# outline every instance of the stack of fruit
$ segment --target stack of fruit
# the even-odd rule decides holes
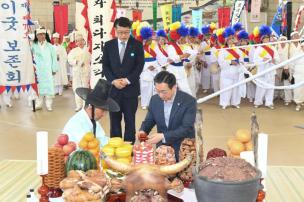
[[[65,162],[67,161],[68,157],[72,152],[76,150],[77,146],[76,147],[76,143],[69,141],[69,139],[68,135],[64,134],[60,134],[57,138],[57,143],[54,144],[54,147],[62,149],[64,153],[64,156]]]
[[[246,129],[239,129],[238,131],[237,129],[236,135],[228,140],[227,142],[228,148],[230,152],[230,156],[235,157],[239,157],[241,152],[246,151],[252,151],[253,149],[253,145],[251,139],[250,131]]]
[[[101,149],[107,156],[118,161],[126,164],[130,164],[132,160],[132,156],[131,158],[132,152],[132,145],[129,143],[123,141],[122,138],[118,137],[113,137],[115,138],[110,138],[110,139],[107,145],[106,145],[102,148]],[[106,164],[102,161],[102,165],[105,169],[107,168]]]
[[[96,138],[92,132],[89,132],[85,134],[81,140],[78,145],[80,149],[91,152],[94,156],[96,159],[98,165],[99,160],[100,144],[99,140]]]
[[[153,146],[145,142],[141,142],[140,144],[134,145],[133,153],[134,155],[134,163],[137,164],[154,164],[154,155]]]

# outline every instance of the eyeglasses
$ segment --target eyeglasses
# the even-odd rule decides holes
[[[119,35],[129,35],[130,34],[130,30],[126,31],[117,31],[115,32]]]
[[[160,94],[165,95],[167,95],[168,94],[170,90],[159,90],[155,89],[156,93],[160,95]]]

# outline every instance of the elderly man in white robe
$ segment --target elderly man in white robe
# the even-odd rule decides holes
[[[71,50],[69,54],[68,55],[68,61],[71,66],[72,64],[72,75],[73,79],[72,82],[72,87],[75,94],[75,102],[76,106],[75,110],[76,112],[80,110],[83,106],[83,101],[75,92],[76,89],[80,87],[88,88],[89,87],[90,77],[90,69],[91,55],[88,50],[88,49],[85,44],[86,44],[82,34],[78,33],[77,35],[76,33],[76,43],[77,47]]]
[[[54,46],[55,50],[56,50],[58,66],[58,72],[54,75],[55,93],[60,95],[61,96],[63,92],[63,86],[68,84],[67,69],[67,53],[65,49],[60,43],[60,36],[58,33],[54,33],[52,37],[53,38]]]
[[[106,80],[100,79],[97,83],[95,87],[92,91],[88,88],[77,88],[76,91],[79,97],[85,101],[85,108],[78,112],[72,117],[70,119],[65,125],[62,133],[68,135],[70,140],[74,142],[79,143],[82,138],[85,134],[89,132],[93,132],[96,136],[96,137],[100,142],[100,146],[105,146],[108,142],[108,138],[105,134],[105,132],[98,121],[103,117],[104,117],[107,111],[116,112],[120,110],[119,105],[111,98],[109,98],[109,93],[111,86]]]

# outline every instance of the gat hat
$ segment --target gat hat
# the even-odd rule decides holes
[[[109,96],[111,88],[111,86],[107,81],[103,79],[99,79],[99,80],[93,90],[91,90],[88,88],[77,88],[76,90],[76,94],[83,99],[86,103],[94,106],[97,108],[103,109],[112,112],[118,112],[120,109],[119,105],[111,98]]]

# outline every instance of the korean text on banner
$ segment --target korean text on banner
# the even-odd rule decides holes
[[[172,4],[163,4],[165,5],[161,5],[160,10],[161,8],[161,14],[162,16],[164,29],[167,29],[172,22]]]
[[[202,21],[202,9],[194,9],[196,10],[192,10],[192,22],[193,26],[199,28],[199,30],[201,30],[203,22]]]
[[[244,8],[246,2],[244,1],[246,0],[237,0],[236,2],[235,0],[234,7],[232,12],[231,21],[231,25],[233,25],[239,22],[240,22],[240,18],[242,11]]]
[[[88,7],[89,23],[92,34],[92,47],[91,70],[91,78],[90,83],[93,89],[97,82],[101,77],[102,71],[102,56],[104,44],[107,41],[111,39],[111,30],[114,23],[110,23],[112,15],[111,10],[111,0],[104,1],[94,0],[88,2]]]
[[[28,23],[30,22],[29,4],[28,0],[1,0],[0,3],[0,61],[0,88],[9,91],[9,89],[13,89],[13,92],[17,87],[18,91],[22,88],[24,90],[35,84],[35,80],[33,64],[31,52],[28,37],[28,33],[29,27]],[[4,92],[1,89],[0,94]]]

